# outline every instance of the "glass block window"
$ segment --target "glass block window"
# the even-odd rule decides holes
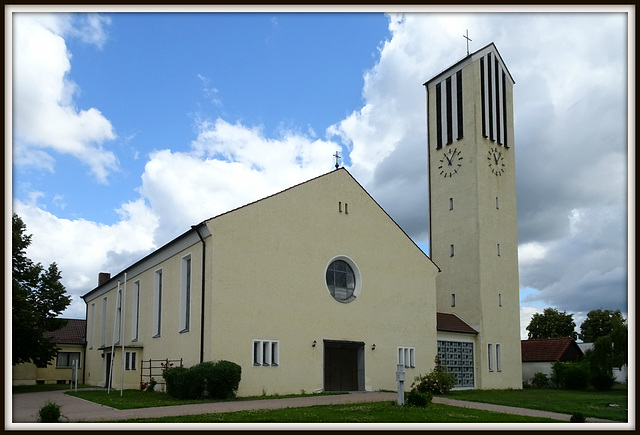
[[[456,382],[455,387],[461,387],[474,388],[474,370],[473,343],[469,342],[448,341],[438,340],[437,343],[438,353],[442,365],[446,367],[447,371],[454,374],[456,378]]]

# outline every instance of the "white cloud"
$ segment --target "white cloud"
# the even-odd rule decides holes
[[[76,108],[73,103],[73,97],[78,88],[68,77],[71,67],[70,56],[63,36],[72,31],[79,33],[71,24],[71,18],[67,15],[55,15],[18,13],[13,15],[13,65],[12,78],[14,163],[18,165],[29,165],[53,171],[56,162],[47,150],[72,155],[86,164],[99,182],[106,183],[109,173],[117,169],[118,163],[113,152],[103,149],[102,144],[116,137],[111,124],[97,108],[91,108],[84,110]],[[89,39],[96,44],[104,40],[104,35],[100,36],[98,30],[102,31],[103,19],[89,19],[91,32],[80,32],[83,35],[98,35]]]
[[[39,207],[35,200],[28,204],[14,200],[13,209],[23,220],[27,228],[26,234],[33,234],[32,243],[26,253],[34,262],[40,262],[46,266],[55,261],[62,272],[62,282],[73,299],[72,304],[64,314],[69,317],[84,317],[85,312],[84,303],[79,297],[97,285],[97,275],[108,261],[108,251],[118,254],[129,254],[129,258],[133,257],[140,258],[156,247],[153,240],[153,234],[158,225],[158,219],[142,200],[126,203],[117,211],[121,218],[117,224],[110,226],[80,219],[74,220],[62,219]],[[107,271],[119,271],[132,263],[111,264],[115,268]],[[33,199],[43,196],[38,194]]]
[[[159,218],[158,241],[164,243],[190,226],[203,220],[264,197],[326,172],[330,169],[331,155],[337,144],[327,141],[315,140],[305,135],[284,131],[279,139],[265,138],[260,128],[251,128],[238,124],[231,124],[219,119],[213,123],[201,122],[198,136],[191,144],[192,152],[157,151],[151,154],[142,177],[142,185],[139,191]]]

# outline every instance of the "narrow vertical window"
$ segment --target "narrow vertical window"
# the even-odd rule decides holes
[[[403,348],[399,348],[398,351],[398,365],[405,365],[404,356],[404,350]]]
[[[462,69],[456,73],[456,94],[457,124],[457,139],[459,140],[463,138],[463,106],[462,83]]]
[[[140,281],[136,281],[133,285],[133,289],[131,314],[132,318],[131,333],[131,341],[138,341],[139,321],[140,292]]]
[[[452,83],[451,77],[448,77],[445,82],[446,90],[446,99],[445,97],[446,105],[446,143],[450,145],[453,141],[453,127],[452,98]]]
[[[450,256],[453,257],[455,252],[454,246],[452,243],[450,246]]]
[[[262,356],[263,354],[263,360],[262,365],[266,366],[270,366],[271,364],[271,348],[270,344],[272,344],[268,341],[265,341],[262,343],[263,347],[263,351]]]
[[[443,145],[442,136],[442,108],[441,85],[442,84],[438,83],[435,88],[436,92],[436,97],[435,95],[436,103],[436,149],[441,149]]]
[[[499,209],[499,198],[497,195],[495,198],[495,205],[496,209]]]
[[[117,294],[116,305],[116,310],[114,336],[114,343],[120,343],[121,327],[121,318],[122,296],[122,290],[118,290]]]
[[[501,371],[501,344],[497,344],[495,345],[496,357],[496,369],[497,371]]]
[[[89,310],[88,329],[87,338],[88,344],[88,348],[91,349],[93,348],[94,340],[94,336],[95,314],[95,303],[91,303]]]
[[[497,256],[501,256],[500,244],[498,242],[496,249],[497,247]]]
[[[345,214],[348,214],[348,205],[345,201],[344,207],[345,205]]]
[[[191,256],[188,255],[182,258],[181,269],[181,280],[180,303],[180,323],[179,328],[180,332],[185,332],[189,331],[190,325],[190,315],[191,293]]]
[[[410,364],[409,364],[411,368],[415,368],[415,350],[414,348],[410,348]]]
[[[502,295],[500,292],[498,295],[498,302],[500,307],[502,307]]]
[[[456,297],[455,293],[452,293],[451,296],[451,306],[454,307],[455,307],[456,303]]]
[[[488,345],[488,367],[489,371],[493,371],[493,346],[490,342]]]
[[[163,289],[162,270],[156,271],[154,275],[154,288],[153,311],[153,337],[158,337],[161,335],[162,313],[162,293]]]
[[[495,78],[496,100],[496,139],[498,143],[502,144],[501,118],[500,113],[502,108],[500,86],[501,82],[499,74],[500,69],[498,60],[496,57],[495,62]]]
[[[506,86],[505,88],[506,82],[506,75],[505,71],[502,71],[502,87],[503,91],[502,98],[502,104],[503,126],[504,130],[503,139],[503,143],[505,148],[509,148],[508,139],[507,141],[508,136],[507,121],[507,107]]]
[[[262,346],[261,341],[254,341],[253,344],[253,362],[254,366],[258,366],[262,365]]]
[[[494,89],[493,91],[492,69],[491,52],[487,56],[487,71],[488,75],[487,79],[488,87],[488,106],[489,114],[488,112],[489,128],[489,139],[493,141],[494,139],[494,114],[493,105],[494,107],[493,95]]]
[[[342,212],[342,204],[340,200],[338,203],[339,206],[338,209],[341,214]]]
[[[453,210],[454,208],[454,202],[453,198],[449,198],[449,210]]]
[[[487,123],[486,119],[487,113],[485,92],[486,94],[485,79],[485,66],[484,57],[480,59],[480,73],[481,77],[480,81],[481,85],[481,95],[482,117],[482,133],[483,137],[488,137],[486,129]]]
[[[271,354],[272,360],[271,365],[274,366],[278,366],[279,362],[279,342],[275,341],[271,341]]]
[[[106,335],[107,313],[107,297],[104,297],[102,303],[102,309],[101,330],[101,346],[99,347],[104,347],[106,343]]]

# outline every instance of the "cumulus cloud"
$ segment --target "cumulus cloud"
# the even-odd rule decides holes
[[[34,261],[47,265],[55,261],[62,272],[62,279],[67,291],[73,298],[72,304],[67,310],[68,315],[75,317],[84,317],[84,303],[79,297],[97,285],[97,275],[99,271],[119,271],[132,263],[124,262],[113,262],[113,254],[127,255],[126,261],[134,257],[140,258],[157,247],[153,239],[153,234],[158,225],[158,219],[150,208],[141,199],[123,204],[117,211],[120,216],[119,222],[114,225],[106,225],[81,219],[72,220],[62,219],[39,207],[36,200],[29,204],[14,199],[13,209],[25,222],[28,234],[33,234],[32,242],[26,254]],[[114,268],[107,270],[102,269],[107,264]]]
[[[259,127],[248,127],[238,123],[233,125],[219,118],[214,122],[201,121],[198,126],[198,136],[191,144],[191,150],[187,152],[163,150],[152,153],[146,166],[139,191],[159,217],[158,241],[167,241],[193,224],[277,192],[326,172],[328,158],[338,145],[332,142],[315,139],[303,134],[283,130],[278,138],[266,138]]]
[[[73,27],[71,15],[17,13],[13,15],[13,62],[12,79],[14,164],[21,166],[33,166],[53,172],[55,168],[55,159],[51,152],[71,155],[85,163],[99,183],[106,183],[109,173],[117,169],[118,163],[114,153],[103,148],[103,143],[117,137],[111,124],[97,108],[79,109],[74,106],[73,98],[78,90],[77,85],[68,79],[71,55],[67,49],[64,37],[70,34],[82,35],[88,42],[101,45],[105,39],[103,27],[106,19],[95,16],[86,18],[87,24],[82,28]]]

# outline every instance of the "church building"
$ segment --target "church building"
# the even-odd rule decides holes
[[[87,342],[84,380],[88,385],[134,388],[154,377],[160,382],[164,364],[181,364],[188,367],[204,361],[229,360],[243,367],[238,396],[324,391],[360,391],[395,390],[397,364],[404,366],[408,385],[416,376],[433,370],[436,354],[457,378],[457,388],[521,388],[521,374],[512,100],[513,81],[492,43],[426,82],[429,160],[430,258],[418,247],[345,168],[337,169],[268,197],[204,221],[117,274],[100,274],[99,285],[83,296],[87,307]]]

